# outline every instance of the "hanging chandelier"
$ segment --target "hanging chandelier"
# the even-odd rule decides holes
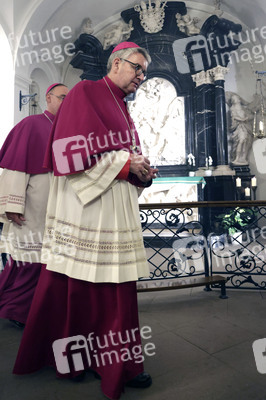
[[[266,71],[256,71],[257,76],[256,83],[256,95],[259,95],[260,102],[259,104],[259,108],[258,110],[254,112],[253,129],[253,135],[255,139],[259,139],[266,138],[265,114],[264,100],[263,96],[262,79],[263,77],[266,73]]]

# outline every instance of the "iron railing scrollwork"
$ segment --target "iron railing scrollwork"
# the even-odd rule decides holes
[[[266,201],[233,201],[231,202],[207,202],[156,204],[150,204],[140,205],[140,217],[142,226],[144,242],[150,267],[150,276],[141,280],[149,280],[176,279],[189,276],[206,276],[218,274],[227,276],[227,287],[242,289],[266,289],[266,255],[265,251],[266,239]],[[223,222],[221,215],[227,216],[227,223]]]
[[[183,277],[195,275],[201,275],[204,273],[196,268],[196,262],[203,259],[203,266],[205,256],[204,249],[205,239],[203,235],[203,228],[201,224],[198,220],[193,219],[195,213],[193,208],[183,208],[172,207],[170,208],[146,209],[148,210],[141,209],[140,213],[144,239],[144,243],[147,250],[147,255],[148,261],[151,267],[149,279],[162,279]]]

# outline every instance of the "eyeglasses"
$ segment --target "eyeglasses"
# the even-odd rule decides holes
[[[56,97],[62,101],[65,99],[66,95],[62,95],[58,96],[53,93],[49,92],[51,93],[48,93]]]
[[[134,63],[126,59],[120,58],[120,59],[129,63],[130,63],[135,70],[136,76],[140,76],[142,73],[144,76],[145,79],[147,75],[147,71],[145,70],[143,70],[142,66],[140,64]]]

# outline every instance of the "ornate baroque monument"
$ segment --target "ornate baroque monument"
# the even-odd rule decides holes
[[[230,58],[230,52],[237,49],[240,44],[232,35],[241,31],[241,26],[215,15],[210,16],[199,29],[199,19],[188,16],[185,2],[175,2],[156,1],[146,3],[142,0],[140,4],[121,13],[121,22],[114,27],[109,27],[103,44],[92,34],[82,33],[75,42],[76,54],[71,62],[73,67],[83,70],[81,79],[99,80],[106,74],[106,62],[115,45],[122,40],[133,41],[148,50],[152,58],[152,62],[148,70],[148,79],[157,77],[166,79],[174,85],[178,96],[184,96],[185,108],[186,155],[193,157],[197,175],[204,175],[207,168],[211,165],[213,170],[213,175],[226,176],[235,174],[228,165],[228,151],[225,95],[224,88],[224,80]],[[182,176],[187,175],[192,166],[187,162],[181,165],[163,166],[160,170],[161,176],[178,175]]]

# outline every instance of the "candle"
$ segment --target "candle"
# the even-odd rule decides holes
[[[236,178],[236,187],[241,187],[241,178],[237,177],[239,178]]]
[[[263,132],[263,121],[259,121],[259,131]]]
[[[255,175],[251,180],[251,186],[253,187],[257,187],[257,181]]]
[[[250,189],[251,188],[247,187],[245,189],[245,197],[250,197]]]

